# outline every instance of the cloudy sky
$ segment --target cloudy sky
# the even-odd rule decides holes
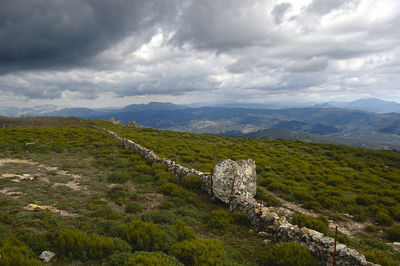
[[[282,101],[320,101],[337,100],[346,101],[368,97],[373,97],[400,102],[400,0],[294,0],[290,1],[270,0],[261,1],[251,0],[110,0],[0,0],[0,106],[10,105],[25,106],[44,104],[97,107],[116,106],[153,101],[168,101],[176,103],[257,102]]]

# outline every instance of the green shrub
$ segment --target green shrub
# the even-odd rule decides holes
[[[180,221],[174,225],[175,229],[177,233],[178,239],[176,240],[180,241],[189,240],[195,239],[195,235],[193,229],[190,227],[186,225],[181,221]]]
[[[393,224],[393,218],[390,217],[387,212],[380,210],[380,212],[379,210],[375,216],[375,221],[380,225],[385,226],[389,226]]]
[[[142,161],[142,162],[139,161],[136,165],[135,167],[136,171],[140,172],[141,173],[149,175],[152,174],[152,170],[151,166],[147,165],[146,163]]]
[[[375,225],[368,225],[365,229],[365,231],[375,233],[373,232],[377,232],[379,231],[379,227]]]
[[[274,245],[268,252],[265,259],[263,265],[278,266],[285,266],[289,265],[294,266],[304,266],[319,265],[317,261],[313,258],[308,250],[297,243],[291,242],[284,242],[278,245]]]
[[[107,193],[107,197],[115,201],[116,200],[123,198],[127,198],[129,195],[130,194],[128,188],[124,186],[115,186],[117,187],[112,187]]]
[[[91,211],[90,216],[95,217],[101,217],[107,219],[113,220],[117,220],[122,218],[122,214],[114,210],[108,205],[99,205],[101,206],[96,206],[92,208],[92,213]]]
[[[337,241],[340,243],[347,245],[349,245],[351,243],[351,239],[345,234],[339,231],[338,232],[337,237]],[[334,235],[333,236],[334,238]]]
[[[6,224],[12,224],[14,221],[14,216],[12,214],[4,213],[0,213],[0,222],[2,222]]]
[[[367,260],[374,263],[379,264],[383,266],[398,266],[398,263],[395,261],[389,258],[388,254],[386,252],[377,250],[373,250],[365,252],[364,253],[364,254]]]
[[[192,192],[188,191],[182,187],[179,186],[173,183],[166,183],[162,185],[161,185],[159,189],[164,194],[169,196],[173,196],[181,198],[187,202],[188,203],[197,206],[200,204],[199,200],[196,194]]]
[[[114,241],[115,248],[115,252],[131,252],[132,250],[132,248],[129,243],[122,239],[118,237],[112,237],[113,243]]]
[[[129,203],[125,206],[125,212],[128,213],[137,213],[142,211],[144,207],[139,204],[134,202],[131,202]]]
[[[17,235],[18,239],[22,241],[37,254],[39,254],[43,251],[45,250],[49,250],[51,246],[50,242],[49,242],[44,234],[39,233],[28,230],[24,230],[17,233]]]
[[[160,250],[162,247],[165,236],[165,232],[153,224],[145,222],[138,220],[134,220],[129,223],[122,226],[122,238],[128,242],[132,246],[133,250],[138,251],[143,250],[147,251]]]
[[[263,201],[263,205],[268,206],[273,206],[278,207],[282,206],[282,204],[276,197],[271,194],[267,194],[265,201],[264,203]]]
[[[132,174],[124,172],[116,172],[118,173],[113,173],[108,176],[108,182],[113,183],[124,183],[129,180],[132,176]]]
[[[172,211],[168,210],[157,210],[153,211],[149,211],[143,214],[141,218],[142,218],[143,221],[149,222],[151,221],[155,223],[162,224],[173,224],[176,222],[177,218],[177,216]]]
[[[394,199],[389,197],[381,197],[379,200],[380,203],[387,206],[395,206],[397,203],[398,202]]]
[[[326,179],[326,184],[333,186],[339,186],[346,183],[346,179],[342,177],[340,177],[334,176],[336,177],[331,176]]]
[[[92,229],[93,233],[96,233],[100,235],[103,235],[111,237],[118,237],[121,235],[123,222],[118,220],[107,220],[99,219],[94,223],[89,220],[87,221],[88,225],[87,226]],[[85,225],[84,227],[80,226],[81,228],[85,228]]]
[[[158,266],[162,265],[175,266],[183,266],[183,264],[181,263],[175,258],[164,253],[160,252],[148,252],[138,251],[133,254],[124,264],[124,266]]]
[[[329,209],[335,210],[339,210],[341,209],[343,205],[340,199],[340,198],[331,195],[326,192],[323,193],[315,197],[315,200],[319,202],[324,208]]]
[[[225,255],[225,250],[222,242],[218,240],[210,239],[195,239],[193,240],[187,240],[177,243],[172,246],[170,250],[170,254],[174,256],[180,260],[183,264],[188,265],[216,265],[224,259]]]
[[[133,253],[129,252],[115,252],[115,253],[108,257],[102,264],[102,266],[117,266],[124,265],[125,262],[128,261],[129,258],[133,256]]]
[[[370,195],[366,195],[360,194],[362,195],[358,195],[355,199],[357,204],[359,205],[368,206],[373,205],[376,201],[374,197],[375,196]]]
[[[59,253],[64,255],[64,256],[85,261],[89,259],[93,259],[95,260],[104,258],[110,255],[114,252],[115,247],[114,243],[112,239],[107,237],[103,237],[96,234],[87,234],[78,230],[66,230],[58,235],[55,241],[55,245]]]
[[[300,201],[301,202],[307,202],[313,199],[313,196],[305,189],[296,189],[293,194],[296,200]]]
[[[321,210],[323,208],[321,204],[317,201],[314,201],[312,200],[304,203],[304,207],[317,211]]]
[[[143,174],[141,174],[136,177],[136,181],[140,184],[149,183],[153,181],[154,179],[155,178],[151,175]]]
[[[201,191],[202,186],[202,182],[200,178],[195,175],[191,174],[183,177],[181,182],[183,187],[195,191]]]
[[[262,200],[264,206],[275,206],[277,207],[282,205],[282,203],[275,197],[271,194],[267,194],[263,188],[258,186],[257,185],[255,199],[258,200]]]
[[[395,220],[399,222],[400,222],[400,207],[396,206],[392,207],[388,207],[388,211],[389,211],[391,217]]]
[[[0,240],[0,255],[1,253],[0,261],[0,265],[16,265],[21,266],[30,265],[30,266],[43,265],[40,261],[32,257],[31,251],[25,246],[23,242],[15,239],[6,239],[4,240]]]
[[[249,224],[248,223],[247,217],[243,214],[239,213],[232,213],[228,211],[223,209],[218,209],[220,210],[213,210],[207,220],[207,225],[210,229],[214,230],[218,230],[222,231],[231,227],[232,224],[245,225]]]
[[[324,234],[327,234],[328,228],[329,223],[326,217],[320,215],[318,218],[314,218],[306,215],[299,214],[292,217],[291,223],[299,225],[301,227],[307,227],[307,228],[315,230]]]
[[[365,222],[367,220],[367,216],[362,213],[361,214],[357,214],[354,216],[354,220],[360,222]]]
[[[392,227],[387,231],[387,239],[393,242],[399,242],[400,240],[400,226],[397,225]]]
[[[257,200],[261,200],[266,201],[267,198],[267,194],[263,188],[259,186],[256,187],[256,192],[255,199]]]

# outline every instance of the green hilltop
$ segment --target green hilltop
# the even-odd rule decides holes
[[[181,180],[167,171],[163,165],[148,163],[133,151],[127,150],[100,127],[105,127],[152,150],[159,156],[173,160],[182,165],[207,172],[220,160],[229,158],[235,160],[253,158],[257,166],[257,198],[277,207],[288,202],[314,213],[317,218],[300,213],[293,217],[292,223],[308,227],[332,236],[333,232],[328,226],[329,220],[341,224],[357,223],[365,226],[349,235],[339,233],[339,241],[362,252],[371,261],[385,265],[398,265],[400,254],[391,247],[389,242],[400,241],[400,153],[393,151],[377,151],[352,148],[342,145],[318,144],[284,140],[267,140],[221,137],[116,125],[100,120],[81,120],[70,118],[41,117],[37,118],[0,119],[0,265],[40,265],[38,258],[42,251],[50,250],[56,253],[54,260],[57,265],[83,264],[124,265],[233,265],[284,265],[279,263],[298,265],[312,265],[317,263],[307,250],[294,243],[272,244],[253,232],[244,215],[229,212],[225,205],[201,192],[199,182],[190,176]]]

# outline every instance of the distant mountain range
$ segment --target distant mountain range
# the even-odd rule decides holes
[[[389,101],[385,101],[378,99],[372,98],[369,98],[365,99],[360,99],[355,101],[349,102],[328,102],[327,105],[334,107],[352,110],[360,110],[372,112],[383,113],[392,113],[390,112],[400,113],[400,104],[396,102]]]
[[[353,102],[350,107],[335,107],[346,103],[331,102],[321,105],[315,105],[311,107],[277,109],[253,108],[227,107],[190,107],[166,103],[133,104],[122,108],[108,109],[68,108],[51,110],[53,106],[45,106],[31,110],[25,109],[19,110],[26,116],[57,116],[66,117],[73,116],[83,118],[108,120],[112,117],[126,124],[130,121],[134,121],[143,126],[155,128],[198,133],[255,138],[279,138],[320,142],[336,143],[373,148],[393,148],[400,149],[400,112],[382,113],[352,110],[357,107],[379,110],[389,109],[394,110],[400,105],[393,102],[386,102],[374,99],[365,99]],[[7,109],[8,113],[17,112],[17,109]]]

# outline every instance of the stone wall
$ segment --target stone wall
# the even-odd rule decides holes
[[[299,243],[305,247],[325,265],[332,265],[334,242],[333,238],[325,236],[321,233],[304,227],[300,228],[296,225],[293,225],[287,222],[284,212],[279,216],[273,209],[262,206],[254,199],[244,198],[236,195],[229,201],[229,207],[231,211],[243,213],[247,215],[254,228],[259,231],[265,232],[267,236],[277,242],[286,241],[294,241]],[[212,194],[210,187],[211,183],[210,174],[187,168],[177,164],[173,161],[161,158],[152,151],[132,141],[120,137],[114,132],[108,130],[106,131],[119,141],[124,144],[126,148],[134,150],[151,163],[160,163],[165,164],[168,170],[181,178],[187,175],[192,174],[197,176],[202,180],[203,188],[207,193]],[[349,248],[342,244],[337,243],[336,250],[336,265],[376,265],[366,261],[366,257],[357,251]]]

